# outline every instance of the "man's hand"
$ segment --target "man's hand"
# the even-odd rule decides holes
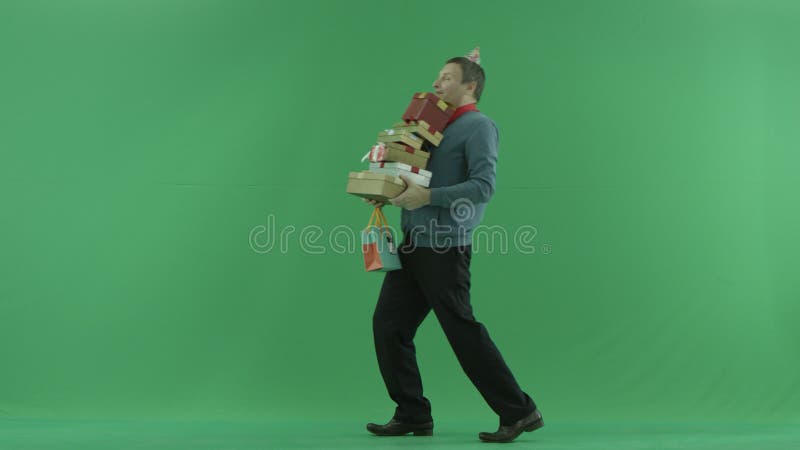
[[[363,201],[370,204],[375,207],[382,208],[385,204],[385,203],[370,199],[366,198],[362,198]]]
[[[407,185],[406,189],[400,195],[388,200],[393,205],[410,210],[413,210],[430,204],[430,189],[425,188],[420,186],[404,175],[399,175]]]

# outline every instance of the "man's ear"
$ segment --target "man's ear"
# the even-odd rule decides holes
[[[475,96],[475,91],[477,88],[477,81],[472,81],[468,83],[468,88],[470,91],[473,97]]]

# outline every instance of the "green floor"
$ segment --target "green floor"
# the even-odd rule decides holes
[[[376,437],[365,432],[363,423],[346,421],[301,423],[297,422],[220,422],[44,420],[0,418],[0,450],[78,450],[107,449],[112,450],[135,449],[181,450],[296,449],[396,449],[400,448],[453,449],[484,448],[495,444],[484,444],[477,440],[477,433],[487,427],[485,423],[437,421],[434,437]],[[684,423],[598,423],[547,423],[544,428],[532,433],[525,433],[512,444],[518,448],[555,449],[641,450],[645,449],[750,450],[800,450],[800,424]]]

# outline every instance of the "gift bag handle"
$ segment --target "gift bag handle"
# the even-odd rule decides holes
[[[373,211],[371,215],[366,228],[368,228],[373,225],[381,229],[385,226],[387,226],[388,222],[382,212],[380,207],[376,207]]]
[[[382,224],[381,228],[389,226],[388,221],[383,213],[381,208],[376,208],[377,210],[377,215],[379,219]]]
[[[384,214],[381,208],[376,208],[378,217],[382,224],[379,228],[382,233],[387,234],[391,239],[391,232],[389,227],[389,223]]]

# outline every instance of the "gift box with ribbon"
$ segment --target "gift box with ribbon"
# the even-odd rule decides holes
[[[430,155],[427,150],[435,151],[434,147],[438,146],[443,138],[443,130],[455,110],[433,93],[416,93],[402,117],[403,122],[396,123],[393,127],[379,132],[376,143],[360,161],[370,160],[369,171],[354,172],[350,173],[346,191],[354,195],[379,201],[384,203],[402,193],[406,187],[405,182],[396,175],[402,174],[413,182],[425,187],[429,186],[433,174],[426,169]]]
[[[431,133],[442,132],[445,128],[448,121],[455,111],[455,108],[445,102],[436,95],[432,93],[423,92],[421,93],[415,93],[410,103],[402,117],[405,122],[416,121],[424,121],[429,124]]]
[[[369,152],[362,158],[362,163],[365,159],[371,162],[399,162],[424,169],[427,165],[430,155],[427,151],[417,150],[412,147],[399,143],[387,143],[379,142],[371,148]]]
[[[439,131],[435,131],[428,123],[423,120],[417,121],[401,122],[393,126],[393,130],[398,131],[407,131],[418,135],[432,144],[438,147],[443,137],[442,133]]]
[[[387,129],[379,132],[377,141],[386,143],[399,142],[411,147],[416,150],[420,150],[424,142],[422,138],[409,130],[399,129],[398,130],[392,129]]]
[[[430,171],[428,171],[406,164],[398,162],[374,162],[370,164],[370,172],[387,174],[395,176],[403,175],[410,179],[415,183],[428,188],[432,174]]]

